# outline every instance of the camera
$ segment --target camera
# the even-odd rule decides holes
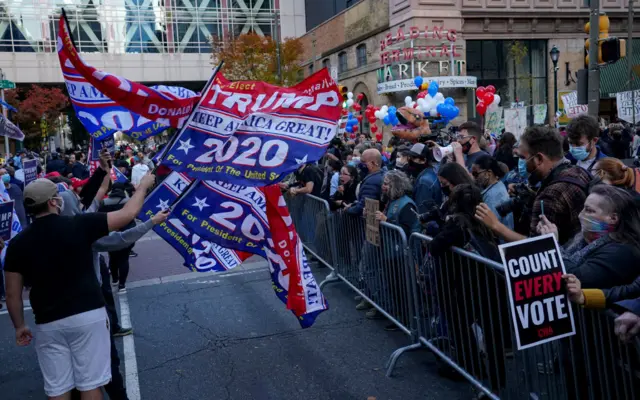
[[[496,208],[501,217],[504,217],[510,213],[519,211],[523,211],[532,205],[535,198],[536,193],[529,188],[526,184],[520,183],[515,186],[515,195],[508,200],[500,204]]]

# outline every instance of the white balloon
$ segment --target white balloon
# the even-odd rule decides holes
[[[432,99],[427,101],[427,107],[428,109],[432,109],[436,108],[437,104],[435,99],[433,97]]]
[[[376,110],[374,114],[377,119],[382,119],[382,112],[380,110]]]
[[[438,92],[435,97],[436,100],[438,104],[442,102],[444,102],[444,94],[443,96],[442,92]]]
[[[353,94],[352,92],[348,92],[347,96],[348,98],[349,99],[353,99]]]
[[[433,100],[434,100],[434,96],[433,98],[430,94],[427,94],[425,97],[425,101],[429,102]]]
[[[388,111],[388,107],[387,105],[383,105],[381,108],[381,110],[383,113],[387,113]]]
[[[417,101],[417,105],[418,103],[419,107],[424,107],[422,106],[426,105],[426,102],[424,98],[420,98]]]
[[[417,103],[414,101],[412,101],[410,105],[410,107],[415,108],[415,107]]]
[[[494,105],[499,106],[501,99],[499,95],[495,94],[494,95],[494,99],[492,103],[492,105]]]
[[[350,98],[349,98],[346,103],[347,103],[347,107],[349,107],[353,106],[354,102],[354,100]]]
[[[426,103],[424,105],[420,106],[420,111],[424,113],[429,113],[430,111],[430,109]]]
[[[407,96],[405,99],[405,105],[409,106],[412,102],[412,100],[411,96]]]
[[[430,114],[432,117],[436,117],[438,113],[437,110],[437,109],[434,108],[430,110]]]

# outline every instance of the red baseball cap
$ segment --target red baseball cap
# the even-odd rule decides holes
[[[81,187],[83,187],[89,180],[89,178],[82,180],[81,180],[77,178],[71,178],[72,184],[72,188],[75,189]]]

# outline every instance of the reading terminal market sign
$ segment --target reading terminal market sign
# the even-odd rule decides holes
[[[427,84],[435,80],[441,88],[477,88],[477,78],[470,76],[460,76],[466,62],[461,57],[462,46],[456,45],[457,33],[454,29],[446,30],[442,27],[433,26],[430,31],[427,25],[423,31],[414,26],[407,33],[401,27],[394,36],[390,31],[380,43],[380,67],[377,71],[378,81],[377,90],[379,94],[415,90],[414,77],[421,76]]]

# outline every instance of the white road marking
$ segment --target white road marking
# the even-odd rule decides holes
[[[138,372],[136,355],[135,351],[134,336],[130,335],[123,337],[123,344],[125,367],[125,381],[127,393],[130,400],[141,400]],[[130,313],[128,302],[128,298],[126,293],[121,293],[119,296],[121,325],[125,327],[132,327]]]

